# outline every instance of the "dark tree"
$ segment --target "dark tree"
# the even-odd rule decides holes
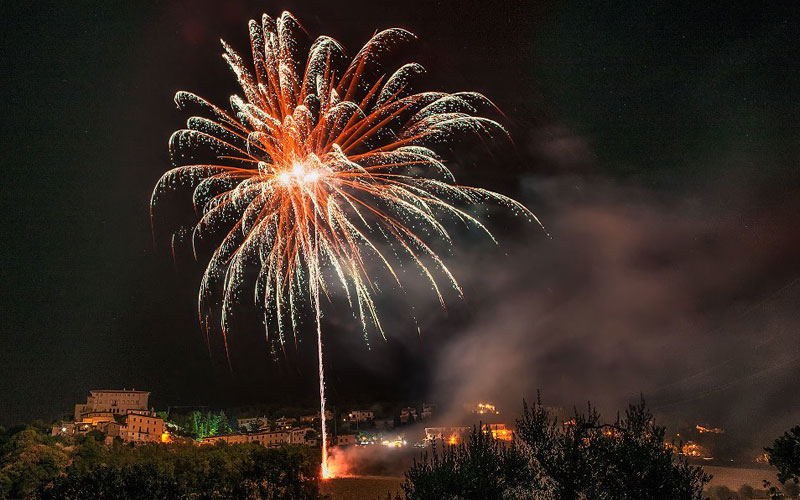
[[[407,473],[403,488],[407,500],[473,500],[496,499],[565,500],[701,500],[703,487],[711,479],[700,468],[689,465],[686,459],[675,455],[672,447],[665,442],[665,428],[656,426],[652,415],[643,403],[629,407],[624,418],[618,417],[614,423],[603,424],[598,413],[590,407],[586,413],[576,412],[570,421],[561,424],[538,400],[531,408],[525,403],[523,417],[517,423],[517,433],[514,441],[509,447],[497,442],[488,434],[475,430],[465,444],[425,454]]]
[[[406,500],[446,500],[465,499],[498,500],[522,498],[531,499],[544,497],[533,496],[536,489],[535,473],[528,465],[528,458],[516,445],[504,446],[493,439],[491,435],[474,427],[465,443],[458,445],[443,445],[440,450],[435,442],[431,454],[425,453],[419,461],[415,460],[414,464],[407,473],[402,487]]]
[[[576,411],[572,420],[560,424],[538,400],[532,407],[525,406],[522,419],[518,423],[518,437],[526,445],[537,464],[551,480],[559,500],[598,499],[638,500],[644,498],[651,500],[701,500],[703,487],[710,479],[700,468],[689,465],[686,459],[676,456],[665,440],[666,429],[656,425],[652,414],[647,410],[644,402],[629,406],[623,418],[618,417],[613,424],[602,424],[599,415],[590,405],[586,414]]]
[[[318,458],[311,450],[298,447],[285,447],[278,449],[268,449],[252,444],[230,445],[222,443],[214,446],[178,446],[148,445],[135,447],[115,445],[99,460],[70,466],[63,475],[42,486],[38,494],[39,500],[110,500],[114,499],[149,500],[153,499],[172,500],[194,499],[199,500],[225,499],[238,500],[318,500],[319,496],[316,477],[319,465]]]
[[[90,433],[84,436],[64,437],[51,437],[43,427],[22,426],[6,430],[0,428],[0,499],[49,500],[115,500],[120,499],[143,500],[223,500],[319,500],[318,484],[319,450],[301,446],[286,446],[271,450],[255,444],[199,446],[191,443],[166,445],[153,443],[135,446],[115,440],[109,445],[104,444],[102,435]]]
[[[789,483],[782,488],[773,485],[768,481],[764,481],[764,485],[768,490],[771,499],[778,500],[785,498],[800,498],[800,426],[796,426],[777,438],[771,447],[765,449],[769,457],[769,463],[777,468],[777,477],[780,484]]]
[[[775,440],[772,446],[765,449],[769,456],[769,463],[778,469],[778,480],[782,482],[792,481],[796,484],[800,483],[800,426],[796,426]]]

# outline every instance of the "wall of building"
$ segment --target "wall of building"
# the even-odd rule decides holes
[[[150,415],[132,413],[127,415],[125,421],[120,430],[120,436],[123,440],[131,442],[161,442],[164,431],[164,422],[162,418]]]

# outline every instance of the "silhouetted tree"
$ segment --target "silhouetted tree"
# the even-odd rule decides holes
[[[800,426],[796,426],[775,440],[772,446],[765,449],[769,456],[769,463],[778,469],[778,479],[782,482],[793,481],[795,484],[800,483]]]
[[[614,423],[602,424],[598,412],[589,405],[586,413],[575,411],[574,417],[566,423],[559,423],[538,400],[532,407],[525,405],[522,419],[518,423],[518,437],[527,446],[536,463],[552,481],[558,500],[597,499],[637,500],[645,498],[649,500],[701,500],[703,487],[710,479],[700,468],[689,465],[686,459],[675,455],[672,448],[665,440],[666,428],[657,426],[643,400],[637,405],[629,406],[623,419],[618,416]]]
[[[769,457],[769,463],[777,469],[777,477],[783,488],[773,485],[768,481],[764,481],[764,486],[768,489],[771,499],[776,500],[787,498],[800,498],[800,426],[796,426],[777,438],[771,447],[765,449]]]
[[[39,500],[106,500],[116,499],[149,500],[153,499],[174,500],[194,499],[199,500],[225,499],[238,500],[318,500],[317,474],[319,463],[312,450],[296,447],[269,449],[253,444],[230,445],[220,443],[214,446],[162,446],[156,444],[132,447],[124,445],[111,449],[105,461],[96,463],[89,467],[69,467],[65,474],[42,486],[38,495]]]
[[[536,473],[528,465],[528,458],[516,445],[504,446],[492,438],[490,434],[483,431],[476,427],[471,432],[467,440],[460,445],[442,445],[441,451],[435,442],[430,454],[426,452],[419,461],[415,460],[414,464],[407,473],[402,487],[406,500],[425,500],[466,499],[497,500],[521,498],[546,498],[534,495],[537,488]]]
[[[711,479],[700,468],[689,465],[686,459],[675,455],[672,447],[665,442],[665,428],[656,426],[653,417],[643,402],[629,407],[623,418],[618,417],[614,423],[602,424],[598,413],[590,405],[586,413],[576,412],[569,422],[559,422],[538,400],[532,407],[525,404],[522,418],[518,421],[515,439],[509,447],[496,441],[486,433],[474,430],[467,442],[460,446],[443,448],[439,453],[435,447],[430,454],[424,454],[407,473],[402,487],[407,500],[460,500],[509,499],[555,500],[701,500],[703,487]]]

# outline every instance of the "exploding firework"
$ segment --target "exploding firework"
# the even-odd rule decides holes
[[[218,310],[223,342],[229,361],[228,336],[233,307],[251,287],[256,304],[263,310],[267,339],[283,346],[290,335],[297,339],[301,303],[309,304],[315,310],[321,415],[326,415],[320,297],[335,283],[343,290],[365,333],[372,329],[384,335],[374,298],[376,291],[367,261],[377,262],[399,286],[401,282],[395,269],[399,262],[411,261],[431,285],[441,304],[445,305],[439,281],[445,281],[461,295],[461,288],[427,240],[428,235],[450,242],[444,219],[457,220],[493,236],[469,208],[486,202],[499,203],[530,219],[536,219],[524,206],[505,196],[484,189],[459,185],[433,147],[467,132],[485,140],[508,134],[498,122],[477,114],[495,106],[480,93],[411,92],[411,80],[424,72],[419,63],[404,64],[390,74],[384,64],[388,55],[415,38],[409,31],[396,28],[376,33],[350,61],[338,41],[323,35],[311,44],[306,58],[299,57],[305,32],[293,15],[285,12],[276,20],[264,14],[261,23],[249,22],[252,66],[223,41],[224,57],[238,79],[243,94],[231,96],[229,112],[192,93],[179,91],[174,99],[180,108],[195,107],[204,115],[188,118],[187,128],[173,133],[168,145],[175,168],[165,173],[155,186],[151,202],[151,215],[165,194],[188,187],[199,219],[190,231],[193,248],[202,240],[216,241],[199,289],[198,312],[208,338],[213,313]],[[322,418],[322,476],[328,478],[326,418]],[[255,283],[244,278],[247,269],[257,269]]]

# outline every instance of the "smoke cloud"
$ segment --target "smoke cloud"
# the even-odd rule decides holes
[[[791,389],[800,375],[800,314],[796,308],[800,294],[800,237],[796,229],[800,218],[798,196],[764,198],[757,193],[719,185],[679,193],[595,176],[570,174],[527,178],[522,187],[528,205],[538,211],[551,237],[534,230],[524,236],[504,238],[498,249],[459,248],[449,265],[464,287],[469,321],[450,336],[436,358],[432,396],[457,413],[464,403],[494,400],[511,424],[523,398],[533,399],[540,388],[546,405],[583,408],[588,399],[608,416],[643,396],[663,421],[677,427],[705,423],[725,427],[746,446],[756,451],[800,418],[800,392]],[[592,159],[586,142],[557,128],[532,133],[532,153],[560,170],[583,171]]]

